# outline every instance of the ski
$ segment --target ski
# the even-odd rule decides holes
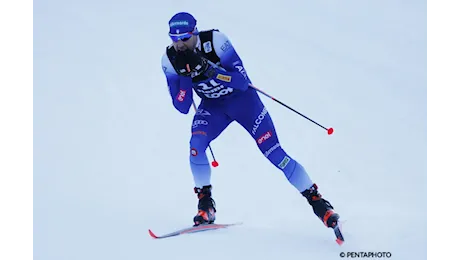
[[[160,236],[155,234],[149,229],[149,234],[152,238],[156,239],[160,239],[172,237],[181,235],[207,231],[225,228],[232,226],[243,224],[240,222],[237,223],[225,224],[204,224],[196,226],[189,227],[172,232],[167,234],[161,235]]]
[[[336,241],[338,245],[342,245],[344,242],[344,238],[342,232],[342,222],[338,221],[337,225],[333,228],[334,232],[336,236]]]

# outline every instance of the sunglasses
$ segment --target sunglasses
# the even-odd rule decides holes
[[[175,42],[178,42],[179,40],[185,42],[189,40],[193,35],[192,31],[187,33],[179,34],[169,34],[170,38]]]
[[[189,40],[193,35],[198,35],[199,33],[196,27],[192,32],[188,32],[184,33],[176,34],[169,33],[170,38],[175,42],[181,41],[185,42]]]

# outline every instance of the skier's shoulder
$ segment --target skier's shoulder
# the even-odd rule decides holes
[[[168,56],[168,52],[175,48],[173,48],[172,44],[168,46],[162,56],[161,61],[162,68],[164,73],[167,74],[177,74],[173,66],[169,57]]]
[[[208,30],[202,31],[200,33],[200,41],[203,42],[203,46],[205,50],[206,54],[212,50],[213,46],[215,51],[217,56],[219,57],[231,47],[231,43],[228,36],[224,33],[218,29],[212,29]],[[212,42],[212,47],[211,44],[211,40]]]

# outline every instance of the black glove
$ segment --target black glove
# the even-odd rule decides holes
[[[175,66],[179,71],[182,76],[193,76],[191,75],[198,76],[204,74],[202,73],[208,74],[210,73],[206,73],[208,71],[209,65],[205,59],[195,52],[190,50],[184,51],[178,51],[175,61]]]

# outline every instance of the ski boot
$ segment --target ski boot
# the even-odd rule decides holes
[[[306,190],[300,194],[306,197],[309,203],[312,207],[315,214],[325,225],[326,227],[330,228],[334,228],[338,225],[339,215],[332,210],[334,209],[328,200],[323,199],[321,194],[318,192],[318,188],[316,184],[313,184],[311,188]]]
[[[212,224],[215,220],[215,214],[216,210],[215,207],[215,203],[211,196],[211,191],[212,187],[213,186],[210,185],[206,186],[202,187],[204,188],[194,188],[195,193],[196,193],[199,200],[198,205],[198,212],[196,216],[195,216],[193,220],[194,222],[194,226],[197,226],[203,224]]]

